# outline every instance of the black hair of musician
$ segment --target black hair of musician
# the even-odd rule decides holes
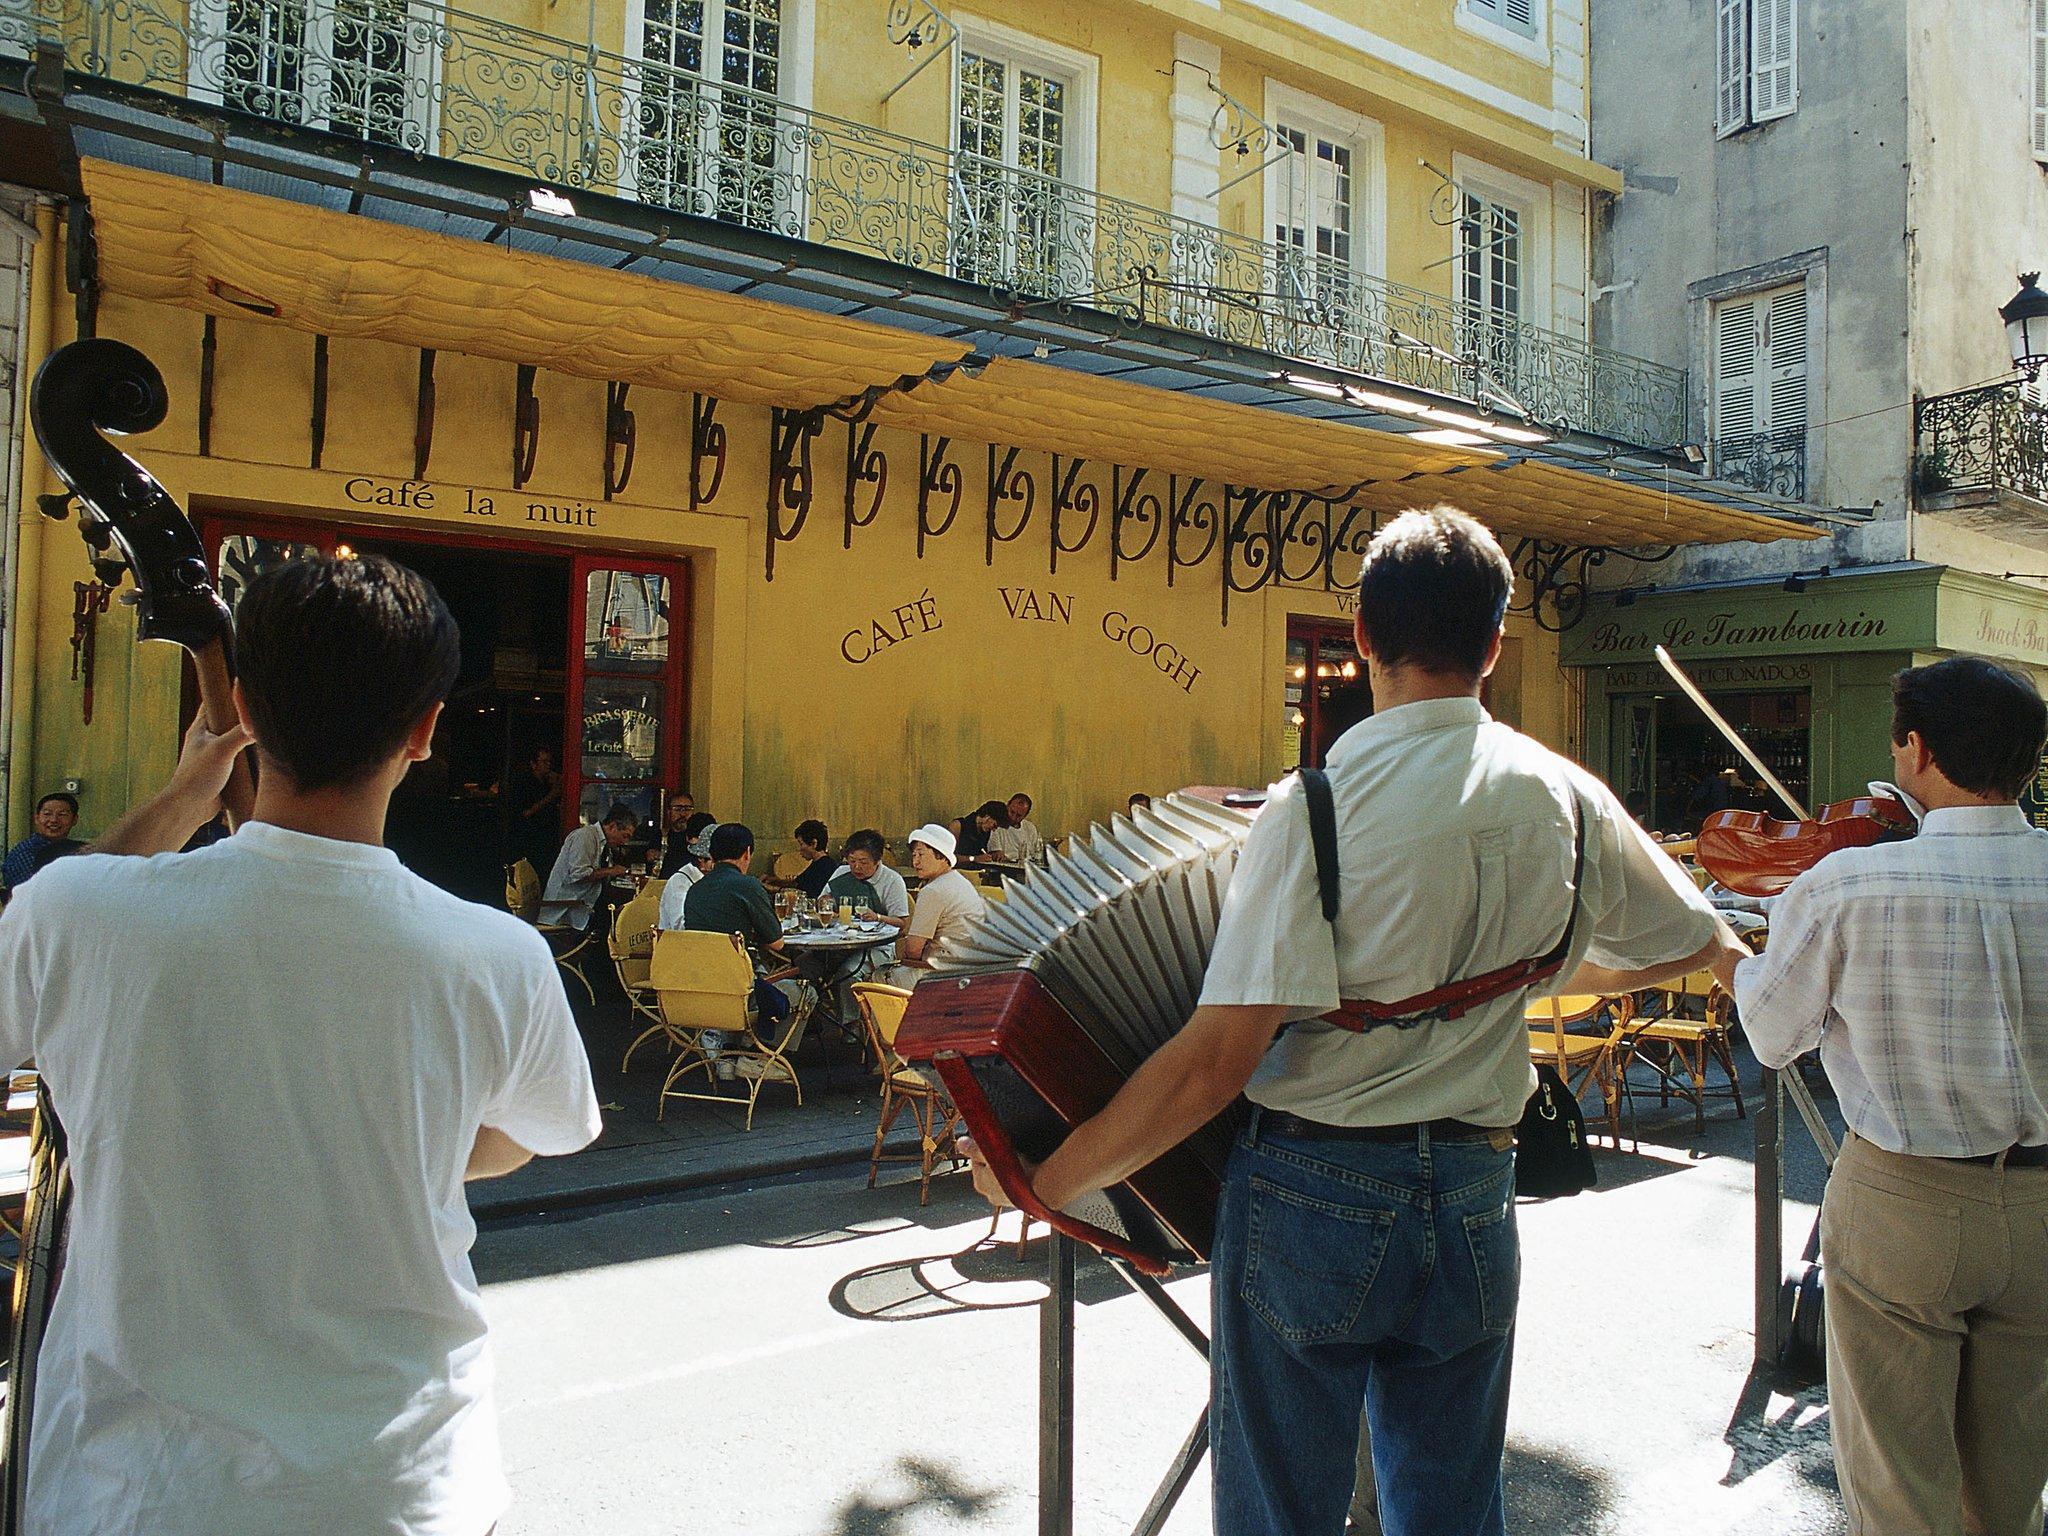
[[[637,813],[625,802],[615,801],[608,808],[603,818],[604,824],[624,828],[629,834],[638,827]]]
[[[1027,815],[1033,807],[1033,802],[1030,796],[1022,792],[1018,792],[1009,797],[1009,803],[1021,801],[1025,804]]]
[[[45,794],[36,803],[34,812],[38,814],[50,802],[59,802],[68,806],[74,817],[78,816],[80,812],[79,802],[76,796],[67,791],[58,791]]]
[[[991,800],[985,802],[973,813],[975,818],[986,817],[990,819],[999,827],[1007,820],[1007,808],[1004,802]]]
[[[2048,742],[2048,705],[2029,678],[1985,658],[1966,655],[1900,671],[1894,678],[1892,740],[1901,746],[1917,730],[1940,771],[1957,788],[1972,794],[2016,799],[2041,767],[2044,742]]]
[[[735,861],[754,848],[754,835],[745,824],[733,822],[719,824],[711,834],[709,845],[710,856],[714,862]]]
[[[693,812],[683,823],[682,834],[684,841],[693,841],[704,833],[706,829],[717,825],[716,817],[706,811]]]
[[[1492,532],[1475,519],[1446,505],[1401,513],[1373,537],[1362,562],[1357,612],[1375,661],[1383,666],[1410,665],[1424,670],[1478,678],[1503,620],[1513,587],[1513,567]]]
[[[794,828],[794,836],[798,840],[820,849],[826,848],[829,842],[829,830],[822,820],[811,818],[801,822]]]
[[[308,555],[266,571],[249,584],[236,613],[241,684],[261,757],[302,793],[356,785],[390,762],[423,717],[452,691],[461,663],[458,625],[433,586],[416,572],[381,557]]]
[[[881,861],[886,850],[886,842],[878,831],[871,829],[861,829],[851,835],[845,845],[844,852],[849,855],[856,852],[865,853],[877,861]]]

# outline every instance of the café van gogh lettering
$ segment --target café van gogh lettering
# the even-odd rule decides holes
[[[1734,648],[1789,644],[1813,644],[1882,637],[1886,631],[1886,621],[1859,609],[1853,617],[1808,619],[1795,607],[1783,619],[1760,621],[1740,619],[1730,610],[1721,610],[1698,620],[1682,617],[1669,618],[1657,631],[1625,629],[1619,622],[1608,620],[1597,626],[1586,649],[1591,655],[1647,655],[1660,643],[1673,650],[1692,648]]]
[[[1180,648],[1161,638],[1151,626],[1135,620],[1123,610],[1113,609],[1103,613],[1099,630],[1105,639],[1149,663],[1167,679],[1190,695],[1201,669],[1193,664]],[[1039,592],[1030,588],[1002,586],[996,590],[1011,619],[1024,622],[1038,622],[1073,626],[1076,601],[1074,594],[1054,591]]]
[[[891,609],[887,615],[872,619],[847,631],[841,640],[840,652],[844,660],[855,665],[863,664],[890,648],[916,637],[937,632],[944,627],[938,612],[937,601],[927,587],[916,599]]]

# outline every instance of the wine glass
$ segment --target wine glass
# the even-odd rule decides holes
[[[818,914],[820,927],[830,927],[835,923],[837,916],[837,898],[832,892],[828,891],[818,899]]]
[[[872,916],[871,908],[865,898],[856,898],[853,913],[854,920],[859,924],[864,925],[868,923]]]

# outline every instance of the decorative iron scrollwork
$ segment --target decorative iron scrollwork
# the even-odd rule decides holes
[[[1200,477],[1174,477],[1169,485],[1172,508],[1168,535],[1167,586],[1173,587],[1177,571],[1198,566],[1207,560],[1216,549],[1225,522],[1222,510],[1208,488],[1208,482]],[[1187,530],[1205,533],[1206,537],[1197,552],[1190,558],[1182,558],[1180,536]]]
[[[1526,613],[1543,629],[1558,634],[1573,627],[1583,615],[1590,589],[1589,573],[1617,554],[1644,564],[1666,561],[1676,552],[1676,545],[1629,549],[1607,546],[1586,546],[1526,537],[1517,543],[1509,558],[1524,586],[1510,604],[1510,611]]]
[[[530,479],[536,459],[540,426],[540,403],[535,392],[536,365],[520,364],[517,368],[513,430],[511,484],[514,490],[523,489]]]
[[[1028,469],[1018,464],[1020,448],[1001,449],[991,443],[987,450],[987,475],[985,533],[985,565],[992,566],[996,544],[1015,542],[1027,530],[1035,507],[1035,481]],[[1005,501],[1018,503],[1020,508],[1015,525],[1007,533],[1000,528],[999,510]]]
[[[1130,470],[1112,466],[1112,501],[1109,573],[1112,583],[1116,580],[1120,563],[1142,561],[1157,545],[1169,522],[1168,510],[1156,491],[1145,489],[1149,471],[1142,467]],[[1136,549],[1127,548],[1124,537],[1124,528],[1134,523],[1148,529],[1144,542]]]
[[[1086,459],[1076,458],[1067,461],[1067,468],[1062,475],[1062,457],[1056,453],[1052,457],[1052,497],[1049,516],[1049,574],[1056,574],[1060,555],[1080,553],[1091,540],[1100,518],[1100,491],[1093,482],[1079,479],[1087,465]],[[1079,540],[1069,543],[1064,539],[1062,531],[1066,514],[1085,512],[1088,520]]]
[[[625,490],[630,480],[636,451],[637,425],[635,414],[628,408],[629,382],[607,381],[605,452],[603,471],[603,496],[607,502]]]
[[[434,434],[436,399],[435,372],[436,353],[431,349],[424,349],[420,352],[417,382],[413,480],[425,480]]]
[[[869,527],[880,514],[888,482],[888,462],[884,450],[875,444],[876,424],[871,422],[848,422],[842,547],[850,550],[854,530]],[[862,486],[872,486],[866,513],[862,514],[856,508]]]
[[[934,439],[927,434],[920,434],[920,472],[917,517],[916,554],[922,560],[928,539],[943,536],[952,526],[963,504],[964,479],[959,464],[949,458],[951,439],[947,435]],[[932,522],[933,497],[946,498],[946,509],[942,521]]]
[[[814,499],[815,483],[811,450],[812,441],[823,428],[823,415],[817,410],[803,411],[774,407],[771,412],[771,462],[767,497],[765,579],[773,581],[777,546],[797,538],[806,522]],[[786,524],[783,519],[785,513],[792,514]]]
[[[727,436],[725,426],[715,418],[721,401],[712,396],[692,394],[692,424],[689,471],[690,508],[695,510],[710,503],[717,494],[725,472],[727,455]]]

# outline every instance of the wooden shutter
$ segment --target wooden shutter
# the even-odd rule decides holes
[[[1751,0],[1751,45],[1752,61],[1751,114],[1754,121],[1761,122],[1789,115],[1796,107],[1796,0]]]
[[[1759,366],[1758,302],[1753,296],[1721,302],[1713,310],[1713,438],[1717,453],[1741,454],[1747,450],[1749,440],[1759,428],[1757,405]]]
[[[1764,365],[1761,371],[1758,428],[1771,433],[1774,446],[1784,447],[1799,443],[1808,425],[1808,322],[1805,286],[1801,283],[1764,295],[1757,300],[1762,322],[1759,351]]]
[[[1749,108],[1750,0],[1717,0],[1716,51],[1716,134],[1724,137],[1747,125]],[[2036,4],[2048,4],[2048,0],[2036,0]]]
[[[2048,160],[2048,0],[2031,0],[2031,47],[2031,148],[2037,159]]]
[[[1485,18],[1513,31],[1534,38],[1538,32],[1536,9],[1539,0],[1466,0],[1466,7],[1472,13]]]

